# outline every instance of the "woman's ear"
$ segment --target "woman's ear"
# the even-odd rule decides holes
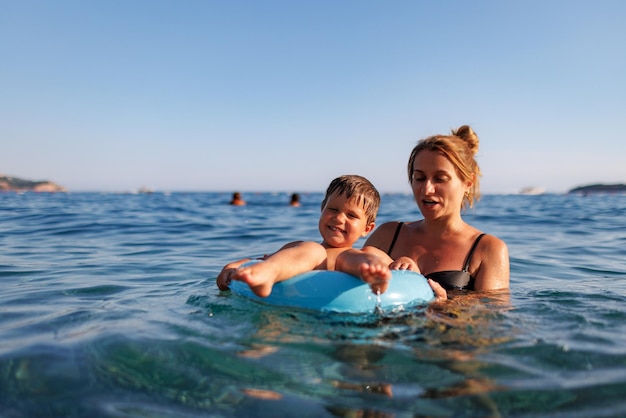
[[[469,195],[470,191],[472,188],[474,184],[476,176],[475,174],[472,174],[471,178],[466,181],[465,184],[466,189],[465,192],[466,195]]]

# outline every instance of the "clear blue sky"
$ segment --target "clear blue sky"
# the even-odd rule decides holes
[[[559,193],[587,183],[626,183],[626,0],[418,1],[318,0],[314,1],[160,0],[0,0],[0,173],[33,180],[49,179],[74,190],[133,191],[143,186],[164,191],[323,191],[333,176],[354,172],[370,178],[381,192],[410,192],[404,168],[410,151],[418,139],[470,123],[482,141],[477,158],[483,171],[483,193],[514,193],[529,185]]]

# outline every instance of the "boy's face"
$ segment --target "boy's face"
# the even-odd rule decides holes
[[[319,221],[319,228],[323,241],[324,245],[337,248],[344,247],[352,247],[355,242],[360,238],[366,236],[375,226],[374,222],[368,222],[366,214],[362,205],[357,205],[355,198],[347,199],[344,195],[334,194],[328,197],[326,204],[322,210]]]

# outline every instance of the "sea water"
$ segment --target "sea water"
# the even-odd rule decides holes
[[[267,306],[217,289],[215,279],[223,265],[238,258],[268,254],[290,240],[318,240],[317,222],[322,193],[303,194],[302,207],[288,207],[288,193],[244,193],[248,206],[229,207],[230,193],[114,194],[81,193],[38,194],[1,193],[0,204],[0,417],[369,417],[483,417],[626,417],[626,195],[592,195],[486,196],[464,216],[469,223],[504,240],[509,245],[511,265],[511,294],[455,295],[444,307],[428,306],[362,315],[326,314]],[[378,222],[419,219],[420,215],[411,195],[384,195]]]

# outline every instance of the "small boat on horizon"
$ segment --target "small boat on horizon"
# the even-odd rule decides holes
[[[524,187],[524,188],[520,190],[519,194],[528,195],[540,195],[545,193],[545,189],[538,187],[530,186],[528,187]]]

